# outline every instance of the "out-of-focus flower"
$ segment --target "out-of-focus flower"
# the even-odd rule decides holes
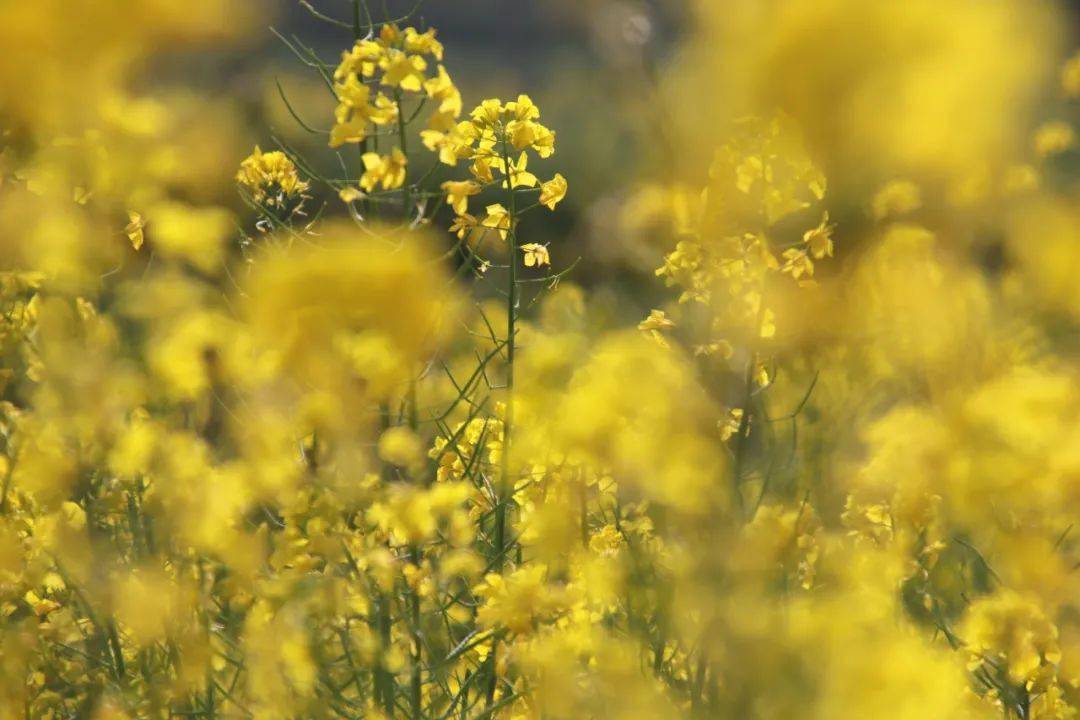
[[[910,181],[904,180],[894,180],[887,183],[874,195],[871,206],[871,211],[874,218],[879,221],[898,218],[907,215],[920,208],[922,204],[921,191],[918,185]]]
[[[1037,128],[1033,138],[1033,147],[1036,154],[1040,157],[1046,157],[1063,153],[1073,148],[1076,144],[1076,134],[1071,125],[1062,121],[1049,121]]]

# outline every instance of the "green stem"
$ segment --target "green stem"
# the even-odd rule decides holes
[[[123,681],[126,674],[126,668],[121,645],[115,622],[110,619],[107,623],[107,637],[114,659],[116,680]]]
[[[741,515],[744,508],[744,503],[742,495],[741,482],[744,469],[748,440],[754,377],[757,361],[757,353],[752,351],[747,363],[744,379],[744,394],[742,408],[742,414],[737,431],[732,472],[732,478],[735,503]]]
[[[406,158],[405,180],[402,187],[403,193],[403,211],[406,222],[410,222],[412,199],[411,187],[409,183],[409,176],[407,160],[408,155],[407,144],[406,122],[405,117],[401,90],[395,91],[395,100],[398,112],[398,124],[399,145],[402,153]]]
[[[732,472],[733,476],[732,480],[735,504],[741,519],[745,522],[745,505],[741,485],[748,447],[752,409],[754,379],[759,357],[756,344],[765,310],[766,283],[763,278],[760,290],[760,298],[751,332],[752,339],[749,349],[749,355],[744,377],[744,392],[741,416],[737,433]]]
[[[502,573],[506,553],[505,540],[507,507],[512,495],[511,464],[512,436],[514,417],[514,375],[516,344],[515,339],[518,304],[517,255],[518,244],[516,223],[517,219],[516,197],[511,177],[511,162],[505,137],[502,142],[502,153],[504,164],[504,182],[508,197],[510,224],[507,236],[509,248],[507,299],[507,323],[506,346],[507,360],[506,399],[503,423],[503,442],[501,462],[500,484],[496,501],[495,524],[495,572]],[[489,659],[490,667],[490,683],[487,689],[487,704],[490,710],[497,687],[497,646],[494,639]]]
[[[410,694],[412,717],[416,720],[421,719],[422,691],[422,652],[420,632],[420,602],[418,591],[412,590],[409,599],[412,630],[412,668]],[[409,428],[415,433],[419,425],[419,409],[417,397],[417,378],[414,376],[409,379],[407,403]],[[398,137],[401,153],[407,157],[407,134],[402,92],[399,90],[394,93],[398,112]],[[407,223],[411,221],[412,189],[409,183],[408,163],[406,164],[405,177],[403,184],[403,212]],[[420,551],[414,547],[410,553],[410,559],[415,568],[420,569]],[[426,483],[427,479],[426,474],[422,481]]]
[[[391,594],[379,588],[377,593],[375,622],[380,642],[381,656],[374,669],[375,697],[376,704],[381,703],[387,718],[393,718],[395,696],[394,679],[385,664],[385,655],[390,646],[391,634],[390,600]],[[384,433],[391,425],[389,404],[384,402],[380,404],[380,421],[381,429]],[[383,484],[388,485],[392,480],[392,470],[388,463],[383,462],[380,469]]]
[[[422,658],[420,624],[420,603],[418,590],[412,590],[409,597],[412,629],[412,650],[411,701],[412,717],[416,720],[422,719],[421,705],[422,701],[422,668],[421,664]],[[410,554],[413,564],[419,568],[419,550],[414,548]]]
[[[516,349],[516,324],[518,308],[517,253],[517,227],[516,196],[512,185],[508,147],[504,138],[502,145],[506,176],[505,185],[508,195],[510,225],[507,237],[509,244],[508,283],[507,288],[507,329],[506,342],[507,364],[505,413],[503,423],[503,443],[501,463],[501,485],[496,510],[496,571],[501,572],[503,564],[506,516],[506,508],[513,485],[511,478],[511,455],[514,414],[515,359]]]
[[[381,686],[381,696],[384,712],[387,718],[392,718],[394,714],[395,696],[393,675],[386,669],[384,660],[381,658],[377,670],[377,691]],[[390,593],[380,593],[378,616],[378,628],[382,651],[384,656],[390,646],[391,634],[391,622],[389,605],[390,599]]]

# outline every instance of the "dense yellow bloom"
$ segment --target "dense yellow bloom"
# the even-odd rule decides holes
[[[796,0],[741,1],[733,3],[698,2],[700,24],[693,47],[672,72],[671,82],[674,106],[694,96],[686,92],[704,85],[709,91],[696,96],[702,100],[684,105],[697,119],[685,118],[695,143],[709,136],[718,119],[783,109],[805,130],[814,147],[832,158],[830,170],[879,181],[915,170],[946,174],[967,172],[979,164],[1018,151],[1026,131],[1026,111],[1056,71],[1063,24],[1056,4],[1012,0],[987,7],[960,0],[915,0],[898,4],[857,0],[831,0],[819,3]]]
[[[410,55],[404,52],[391,48],[379,59],[379,66],[383,73],[381,83],[393,87],[399,87],[403,90],[415,92],[421,90],[427,68],[427,62],[421,57],[417,55]]]
[[[1061,659],[1056,630],[1035,603],[1007,591],[998,595],[982,598],[969,609],[961,630],[974,664],[1003,664],[1010,682],[1024,686],[1041,685],[1048,680],[1046,670],[1052,675],[1052,667]]]
[[[344,224],[325,227],[322,247],[295,247],[286,253],[270,256],[261,261],[250,280],[249,297],[250,322],[257,337],[280,353],[280,361],[308,383],[317,382],[330,390],[343,381],[342,372],[364,379],[377,394],[388,392],[429,349],[435,348],[449,330],[457,308],[455,295],[440,282],[432,282],[431,248],[418,237],[397,246],[395,235],[371,236]],[[412,290],[404,295],[399,291],[406,286]]]
[[[368,123],[384,124],[393,118],[388,108],[378,108],[369,103],[371,95],[370,89],[354,76],[348,76],[344,82],[336,85],[335,89],[339,102],[335,115],[336,122],[331,132],[330,147],[338,147],[347,143],[360,143],[368,136]]]
[[[426,55],[440,62],[443,57],[443,46],[437,39],[434,28],[421,33],[411,26],[401,30],[394,24],[383,25],[377,39],[359,39],[351,49],[342,53],[341,60],[333,74],[333,89],[338,102],[335,112],[335,122],[330,134],[330,147],[338,147],[347,143],[363,143],[372,131],[370,126],[380,126],[398,122],[402,113],[400,93],[417,94],[422,92],[439,102],[431,118],[429,132],[439,136],[452,126],[461,113],[461,96],[443,65],[439,64],[433,77]],[[373,91],[370,80],[377,77],[379,85],[391,89],[396,95],[392,98],[380,91]],[[436,143],[434,139],[425,137],[425,143]]]
[[[437,31],[433,28],[429,29],[423,33],[420,33],[411,27],[407,27],[404,32],[404,47],[409,52],[432,55],[437,60],[441,61],[443,58],[443,45],[436,39]]]
[[[161,327],[151,343],[149,359],[152,367],[160,377],[170,393],[182,398],[194,398],[210,391],[216,383],[220,383],[231,377],[238,377],[250,362],[240,326],[224,315],[207,312],[194,312],[184,315]]]
[[[541,565],[533,565],[505,577],[497,574],[489,574],[474,591],[485,602],[478,612],[478,619],[482,626],[490,628],[504,627],[512,633],[525,633],[532,629],[535,622],[545,619],[560,607],[561,594],[544,581],[548,569]]]
[[[405,183],[407,168],[407,159],[400,149],[395,147],[390,155],[384,156],[377,153],[365,153],[362,158],[364,166],[364,172],[359,183],[365,191],[370,192],[380,185],[386,190],[398,189]]]
[[[783,250],[777,249],[777,230],[784,221],[825,198],[825,177],[809,158],[794,128],[782,116],[767,121],[747,119],[738,136],[718,149],[709,172],[710,184],[696,201],[686,200],[667,208],[678,213],[670,228],[679,239],[655,273],[669,285],[682,287],[679,303],[698,303],[713,312],[708,337],[699,338],[699,347],[721,346],[730,337],[752,333],[767,340],[776,336],[775,310],[767,306],[763,295],[772,274],[788,274],[802,287],[810,286],[815,269],[814,260],[833,255],[832,227],[826,211],[818,225],[803,232],[800,240],[790,239]]]
[[[309,184],[301,179],[294,164],[285,153],[278,151],[263,153],[257,145],[254,152],[242,162],[236,178],[238,183],[249,191],[254,201],[272,207],[279,207],[285,209],[296,204],[298,200],[309,188]]]
[[[590,359],[571,379],[569,391],[556,411],[558,419],[550,432],[568,454],[589,459],[601,467],[618,468],[619,474],[648,497],[688,513],[704,511],[718,501],[715,479],[725,464],[717,449],[700,432],[712,412],[707,399],[696,390],[694,378],[685,359],[635,333],[609,338],[596,347]],[[647,373],[649,382],[641,382]],[[682,404],[676,409],[675,398]]]
[[[539,182],[536,176],[528,171],[528,149],[542,158],[550,157],[554,151],[554,133],[538,123],[540,111],[528,96],[522,95],[517,100],[505,104],[499,99],[486,99],[469,114],[470,119],[452,126],[447,122],[445,128],[433,128],[421,134],[427,149],[438,152],[443,163],[454,166],[460,159],[472,159],[470,170],[476,183],[487,185],[495,183],[497,171],[507,178],[509,190],[535,187]],[[541,187],[541,203],[552,209],[565,196],[566,184],[560,175]],[[517,153],[516,160],[510,153],[510,147]]]
[[[332,718],[506,720],[946,719],[1075,720],[1080,706],[1080,378],[1076,366],[1080,223],[1073,172],[1075,133],[1065,100],[1080,93],[1080,60],[1060,61],[1061,0],[738,0],[692,3],[677,35],[654,48],[649,9],[580,2],[570,11],[597,31],[597,70],[616,84],[599,98],[566,61],[544,93],[575,149],[565,168],[545,168],[557,141],[530,96],[484,100],[467,114],[440,36],[423,23],[422,2],[398,20],[303,1],[300,9],[350,41],[335,67],[301,38],[285,39],[311,77],[284,108],[302,130],[222,171],[249,133],[227,103],[173,85],[196,41],[221,40],[258,13],[227,0],[42,0],[3,7],[0,121],[0,698],[0,718]],[[588,200],[556,223],[548,214],[568,198],[567,168],[587,169]],[[586,269],[551,269],[550,249],[573,243]],[[169,88],[158,83],[159,52],[169,53]],[[232,217],[238,188],[249,222]]]
[[[458,510],[470,494],[469,487],[462,483],[441,483],[427,491],[405,486],[395,487],[385,502],[376,503],[368,511],[368,518],[391,536],[394,542],[410,545],[430,540],[435,534],[441,523],[449,521],[451,515]]]

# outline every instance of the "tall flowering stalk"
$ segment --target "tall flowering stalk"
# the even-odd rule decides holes
[[[322,122],[278,87],[284,105],[316,147],[235,145],[227,107],[157,86],[138,73],[158,46],[213,39],[255,17],[240,0],[0,2],[0,222],[0,718],[356,720],[950,719],[1075,720],[1080,702],[1080,384],[1075,370],[1080,222],[1072,185],[1080,57],[1054,72],[1054,2],[732,0],[694,3],[684,48],[657,74],[657,93],[632,111],[654,114],[666,184],[624,192],[610,176],[591,216],[624,245],[655,257],[636,292],[593,276],[589,290],[566,283],[565,244],[545,245],[537,214],[560,206],[568,182],[549,168],[557,140],[528,95],[465,106],[437,33],[421,21],[422,0],[302,0],[299,6],[340,36],[345,50],[331,63],[298,38],[283,39],[334,105]],[[646,4],[581,3],[583,13],[602,6],[604,45],[648,42]],[[675,290],[639,323],[641,286]],[[1044,79],[1060,84],[1052,119],[1023,97],[1053,94]],[[235,176],[206,147],[237,147]],[[235,188],[249,213],[206,200]]]
[[[492,336],[496,353],[502,357],[505,377],[490,442],[498,447],[498,470],[492,497],[490,572],[501,575],[514,548],[508,534],[518,472],[513,452],[518,323],[521,313],[519,263],[538,270],[551,265],[546,246],[520,242],[519,227],[524,213],[542,205],[553,210],[566,194],[567,184],[560,174],[542,184],[527,168],[529,151],[544,160],[554,153],[555,134],[538,122],[540,112],[526,95],[508,103],[486,99],[463,121],[461,96],[442,61],[444,52],[433,29],[425,32],[391,23],[382,24],[376,36],[365,4],[355,2],[353,24],[355,41],[332,74],[333,90],[338,104],[328,142],[332,148],[357,144],[361,165],[358,182],[345,184],[322,178],[343,199],[358,222],[369,225],[388,201],[399,199],[406,228],[427,226],[444,202],[455,215],[451,230],[457,241],[451,252],[460,255],[463,269],[484,280],[493,264],[485,255],[490,236],[505,247],[494,249],[507,256],[505,289],[506,337]],[[435,193],[422,186],[436,168],[416,177],[410,172],[409,127],[426,105],[434,109],[420,135],[423,146],[437,154],[439,166],[452,167],[468,161],[470,180],[445,180]],[[411,632],[408,701],[412,717],[422,717],[425,688],[422,598],[417,587],[407,591],[406,622]],[[381,664],[375,670],[375,697],[384,713],[392,716],[398,694],[393,674]],[[481,686],[487,707],[494,704],[499,683],[496,637],[492,635]],[[416,435],[424,422],[417,399],[418,377],[412,376],[403,398],[407,428]],[[383,645],[390,643],[394,622],[393,596],[386,594],[377,599],[377,628]],[[422,547],[412,543],[406,553],[414,575],[425,573]],[[496,198],[479,218],[469,213],[469,199],[489,193]],[[384,437],[395,432],[390,406],[382,405]],[[399,470],[384,460],[382,478],[392,484]],[[467,385],[459,390],[455,406],[474,391]],[[459,429],[438,440],[453,445],[461,433]],[[519,199],[528,194],[536,200],[525,208]],[[494,354],[484,360],[476,373],[483,373]],[[424,473],[417,479],[426,486],[433,480]],[[368,18],[367,32],[362,34],[361,17]],[[478,475],[467,472],[462,477],[478,482]],[[385,139],[394,141],[387,152]]]

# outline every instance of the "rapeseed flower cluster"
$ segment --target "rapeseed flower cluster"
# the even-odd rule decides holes
[[[0,4],[0,36],[11,57],[0,67],[0,358],[0,718],[282,718],[463,719],[824,718],[1070,720],[1080,709],[1080,292],[1080,227],[1074,176],[1080,55],[1069,58],[1060,4],[1028,1],[742,0],[690,3],[692,20],[651,90],[661,168],[642,159],[637,178],[611,177],[610,231],[652,254],[635,292],[603,279],[571,285],[574,248],[542,231],[549,212],[566,213],[570,169],[530,95],[465,104],[445,48],[416,6],[398,17],[353,0],[349,20],[303,1],[345,48],[335,66],[296,38],[285,42],[328,93],[327,117],[309,127],[281,90],[287,109],[342,172],[283,143],[248,155],[232,105],[154,86],[143,72],[160,52],[231,41],[251,24],[252,7],[228,0],[52,2]],[[220,198],[222,185],[239,192],[239,209]]]

